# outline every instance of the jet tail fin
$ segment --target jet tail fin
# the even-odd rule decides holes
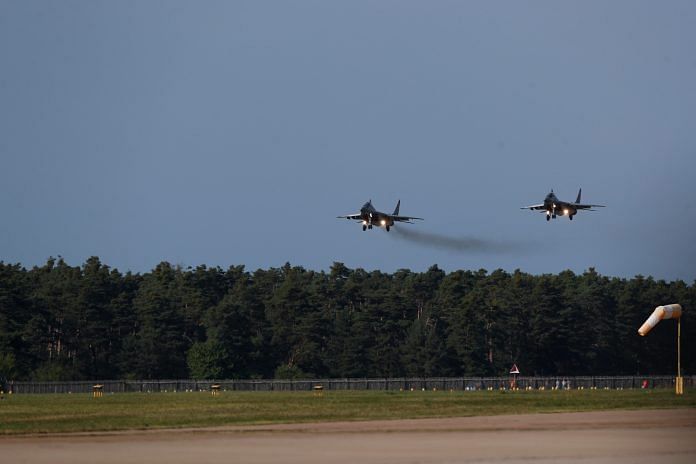
[[[398,216],[399,214],[400,204],[400,200],[398,200],[397,204],[393,213],[394,216]]]
[[[581,195],[582,189],[580,188],[578,193],[577,198],[575,203],[579,204],[581,200]]]

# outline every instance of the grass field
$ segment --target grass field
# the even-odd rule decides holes
[[[86,394],[30,395],[6,396],[0,403],[0,435],[39,433],[72,432],[259,424],[416,418],[585,411],[617,409],[662,408],[696,408],[696,391],[688,390],[678,398],[671,389],[650,390],[597,390],[488,392],[442,392],[332,391],[316,397],[310,392],[225,392],[214,398],[208,393],[145,393],[107,394],[99,399]]]

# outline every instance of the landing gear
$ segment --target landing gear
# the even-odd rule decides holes
[[[389,232],[390,231],[390,227],[388,224],[386,227],[386,231]]]
[[[367,226],[369,230],[370,228],[370,231],[373,227],[371,224]]]
[[[367,227],[366,225],[363,225],[362,228],[363,231],[366,231]]]
[[[550,216],[548,213],[546,216],[546,220],[549,221],[550,220]]]
[[[556,219],[556,214],[553,214],[552,217],[554,219]]]
[[[573,218],[573,215],[570,215],[569,217],[569,221],[570,219],[572,222]]]

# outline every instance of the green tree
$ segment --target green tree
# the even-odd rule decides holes
[[[161,378],[183,378],[187,376],[186,354],[189,342],[186,338],[185,319],[182,309],[181,287],[177,286],[179,269],[172,267],[169,263],[163,262],[158,265],[152,273],[144,277],[134,301],[134,305],[138,320],[138,330],[131,342],[131,349],[135,348],[133,367],[137,376],[148,379]]]
[[[29,346],[32,364],[37,368],[33,377],[46,380],[80,379],[85,377],[80,371],[80,364],[77,357],[81,334],[81,325],[80,308],[77,300],[81,277],[81,268],[69,266],[60,256],[57,260],[50,258],[45,266],[36,269],[32,276],[35,280],[31,300],[33,314],[23,333],[23,339]]]
[[[192,345],[187,354],[187,363],[191,377],[195,379],[217,379],[224,378],[227,369],[228,357],[222,344],[214,340],[208,340],[205,342],[197,342]]]
[[[15,357],[13,353],[5,352],[6,353],[0,352],[0,383],[1,385],[4,379],[11,379],[15,378],[17,373]]]
[[[31,371],[31,360],[28,355],[28,349],[22,337],[22,333],[30,318],[32,313],[29,300],[30,288],[26,271],[19,264],[11,265],[0,262],[0,355],[6,356],[6,365],[9,366],[11,357],[12,361],[11,375],[5,374],[8,378],[27,373]]]

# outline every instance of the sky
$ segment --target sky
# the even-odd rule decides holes
[[[669,280],[696,281],[696,1],[410,1],[406,0],[306,1],[0,1],[0,261],[33,267],[56,255],[77,266],[93,255],[120,271],[147,272],[162,261],[188,266],[244,265],[250,270],[282,266],[287,263],[325,271],[337,260],[352,268],[392,272],[401,268],[421,272],[436,263],[441,269],[516,269],[535,274],[594,269],[604,275],[630,278],[638,274]],[[335,218],[356,212],[369,198],[380,211],[391,212],[400,198],[401,214],[424,217],[423,223],[362,232],[360,224]],[[551,189],[563,200],[573,201],[582,186],[583,201],[608,207],[546,222],[544,215],[519,208],[540,202]],[[440,241],[407,240],[403,232],[417,232]],[[483,244],[479,247],[447,247],[453,241]]]

